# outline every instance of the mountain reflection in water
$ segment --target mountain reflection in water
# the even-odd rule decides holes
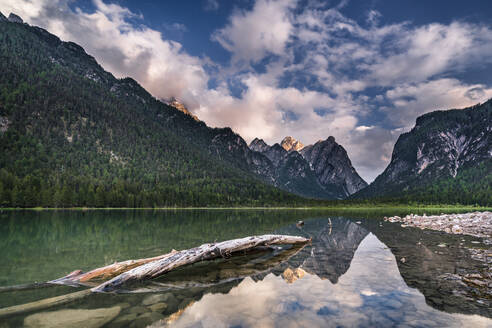
[[[335,284],[316,275],[307,273],[300,279],[289,285],[281,277],[271,273],[259,282],[247,277],[237,286],[232,288],[227,294],[207,294],[186,309],[173,325],[179,327],[201,326],[206,327],[313,327],[317,326],[350,327],[393,326],[403,322],[413,326],[428,326],[432,327],[455,326],[486,327],[492,324],[492,320],[476,315],[451,314],[434,309],[426,304],[424,297],[415,289],[408,287],[400,276],[395,258],[385,245],[380,242],[373,234],[368,234],[360,244],[346,273],[341,276]]]
[[[152,281],[126,286],[124,293],[92,295],[75,303],[34,313],[8,318],[5,322],[13,328],[42,317],[69,323],[71,318],[62,318],[64,309],[103,310],[120,307],[120,314],[102,327],[146,327],[149,323],[154,327],[377,327],[407,326],[414,327],[492,327],[492,313],[488,289],[470,288],[456,279],[445,278],[488,268],[483,264],[472,259],[465,246],[476,245],[477,238],[451,235],[410,228],[403,228],[398,224],[383,222],[379,217],[367,219],[355,215],[351,218],[318,214],[310,218],[306,212],[284,215],[278,212],[233,213],[229,212],[179,213],[111,214],[103,217],[73,214],[68,219],[59,214],[30,221],[30,230],[16,217],[9,217],[0,233],[4,237],[0,241],[10,252],[1,254],[7,267],[0,270],[0,276],[11,284],[31,281],[29,275],[45,275],[52,278],[65,274],[67,270],[77,268],[76,260],[84,259],[81,268],[100,266],[102,256],[124,252],[117,259],[135,258],[164,253],[174,245],[181,249],[212,240],[215,235],[221,240],[233,238],[246,234],[275,233],[312,237],[312,244],[299,248],[277,247],[210,262],[204,262],[179,269]],[[0,293],[0,307],[19,304],[75,291],[67,287],[51,287],[44,289],[11,293]],[[40,265],[49,260],[49,270],[30,271],[24,274],[25,266],[11,264],[32,253],[30,260],[36,262],[37,249],[42,256]],[[86,247],[73,247],[74,237],[87,242]],[[295,221],[305,220],[304,226],[297,228]],[[107,242],[107,231],[111,231],[112,241]],[[120,228],[122,222],[133,229]],[[55,227],[57,234],[50,233]]]

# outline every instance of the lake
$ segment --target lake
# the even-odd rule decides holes
[[[480,286],[464,282],[461,278],[487,269],[487,264],[473,257],[473,248],[491,248],[479,238],[403,227],[398,223],[383,222],[383,216],[409,214],[389,210],[373,211],[255,210],[99,210],[82,211],[0,211],[0,287],[47,281],[61,277],[76,269],[87,270],[124,260],[150,257],[211,242],[267,233],[298,235],[312,238],[312,244],[299,248],[279,247],[185,267],[151,281],[130,285],[118,293],[96,293],[53,308],[0,318],[0,327],[153,327],[460,327],[492,327],[491,286]],[[0,309],[84,290],[85,287],[54,286],[26,290],[0,291]],[[300,220],[306,222],[302,227],[295,224]]]

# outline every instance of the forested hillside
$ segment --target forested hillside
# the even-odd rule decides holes
[[[31,207],[35,206],[56,207],[86,206],[107,207],[200,206],[229,205],[256,205],[295,204],[303,199],[261,182],[253,173],[247,171],[239,161],[225,160],[227,149],[216,150],[223,156],[212,155],[208,147],[217,134],[235,134],[229,129],[212,129],[188,115],[157,100],[130,78],[118,79],[102,69],[92,57],[76,44],[61,41],[41,28],[0,20],[0,206]]]

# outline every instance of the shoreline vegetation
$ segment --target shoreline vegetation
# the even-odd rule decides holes
[[[362,205],[356,204],[346,205],[324,206],[302,206],[298,207],[292,206],[287,206],[257,207],[253,206],[217,207],[142,207],[138,208],[126,207],[62,207],[58,208],[52,207],[10,207],[0,208],[0,211],[20,211],[24,210],[33,211],[97,211],[120,210],[160,210],[164,211],[183,210],[345,210],[349,211],[366,210],[439,210],[471,210],[492,211],[492,207],[473,205],[451,205],[447,204],[437,205],[389,205],[385,204],[369,205]]]

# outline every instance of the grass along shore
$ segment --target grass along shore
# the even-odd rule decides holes
[[[462,211],[492,211],[492,207],[472,205],[450,205],[446,204],[432,205],[407,205],[381,204],[373,205],[351,204],[342,204],[333,206],[298,206],[300,207],[288,206],[283,207],[275,206],[269,207],[265,206],[255,207],[245,206],[223,207],[211,206],[213,207],[146,207],[138,208],[116,207],[61,207],[57,208],[47,207],[10,207],[0,208],[0,211],[16,211],[21,210],[44,211],[56,211],[60,210],[83,211],[91,211],[126,210],[162,210],[166,211],[171,210],[338,210],[356,211],[377,210],[413,210],[417,211],[428,210],[437,211],[442,210],[449,211],[453,210]]]

